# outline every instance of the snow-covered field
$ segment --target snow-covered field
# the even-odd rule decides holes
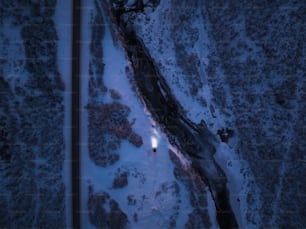
[[[219,131],[228,127],[235,132],[234,136],[229,136],[228,142],[224,143],[220,141],[217,151],[215,155],[215,159],[225,173],[228,180],[228,188],[230,192],[231,203],[240,227],[254,227],[260,220],[257,213],[261,206],[261,198],[255,198],[251,206],[246,202],[251,192],[253,196],[259,196],[260,192],[254,181],[254,173],[250,170],[248,161],[243,159],[237,150],[237,145],[239,141],[239,134],[236,130],[235,124],[235,118],[232,107],[234,103],[233,99],[236,95],[231,94],[230,88],[227,83],[224,71],[220,66],[215,69],[215,73],[211,72],[210,67],[213,61],[218,61],[216,54],[216,49],[214,41],[212,41],[210,32],[211,24],[204,4],[194,3],[187,4],[182,2],[170,1],[161,1],[157,8],[145,7],[144,12],[138,13],[133,12],[124,16],[126,22],[132,25],[138,35],[143,41],[151,56],[170,87],[173,94],[181,104],[185,110],[187,117],[197,125],[203,120],[211,132],[216,135]]]
[[[251,227],[255,225],[259,227],[300,227],[305,224],[297,212],[301,213],[304,200],[301,196],[296,194],[305,181],[300,171],[305,170],[305,164],[299,161],[304,159],[305,145],[303,140],[305,133],[299,126],[304,126],[305,96],[305,49],[302,44],[305,39],[305,17],[303,13],[305,2],[288,1],[284,2],[250,2],[244,3],[238,2],[224,3],[220,1],[172,1],[160,1],[156,8],[145,4],[143,12],[130,1],[126,8],[134,8],[133,12],[126,13],[123,17],[124,22],[133,28],[144,44],[177,99],[185,109],[187,117],[197,125],[203,119],[212,133],[220,135],[220,143],[215,158],[227,174],[232,201],[236,214],[240,215],[240,226]],[[234,134],[227,139],[220,134],[220,130],[229,128]],[[234,201],[238,194],[240,202]],[[275,195],[271,195],[272,190]]]
[[[197,124],[204,120],[211,129],[215,132],[219,129],[225,126],[225,120],[213,103],[211,89],[208,84],[205,70],[208,65],[208,59],[210,42],[208,38],[206,27],[208,22],[206,22],[200,8],[188,15],[188,19],[187,27],[191,29],[186,31],[178,26],[179,20],[179,15],[176,11],[184,10],[179,7],[175,8],[175,4],[173,4],[169,1],[162,1],[155,11],[151,11],[148,7],[143,14],[137,14],[136,18],[133,20],[134,26],[139,37],[141,37],[149,50],[152,57],[156,62],[162,74],[166,80],[176,98],[180,98],[179,100],[190,120]],[[185,61],[194,65],[191,67],[197,71],[188,74],[183,68],[177,57],[178,48],[175,46],[181,40],[189,40],[193,29],[195,34],[196,38],[193,42],[193,46],[184,44],[186,45],[181,49],[186,49],[184,55],[189,57]],[[198,79],[194,84],[195,89],[191,88],[193,78]],[[202,20],[204,24],[200,23]]]
[[[105,31],[105,35],[102,41],[103,47],[103,54],[105,67],[103,77],[105,86],[109,89],[113,89],[120,93],[121,96],[120,103],[130,106],[131,112],[128,117],[130,121],[134,120],[133,130],[142,137],[143,142],[142,146],[137,148],[124,139],[119,150],[120,160],[113,165],[103,168],[94,164],[88,154],[86,129],[88,125],[86,111],[82,112],[83,116],[82,121],[82,141],[83,145],[82,156],[82,210],[86,212],[88,195],[87,197],[88,184],[92,184],[95,192],[107,191],[118,203],[121,210],[127,214],[131,228],[162,228],[169,224],[171,217],[175,217],[177,224],[177,228],[184,228],[188,215],[191,211],[189,200],[188,192],[184,186],[176,180],[173,174],[173,164],[170,159],[168,154],[169,144],[164,134],[161,133],[159,127],[155,126],[150,115],[144,108],[136,93],[132,88],[131,83],[126,74],[125,68],[129,66],[128,62],[123,51],[118,44],[114,44],[111,35],[108,25],[106,24]],[[83,78],[83,107],[88,103],[87,98],[88,94],[86,86],[88,81],[87,74],[89,54],[87,44],[85,43],[82,55],[83,59],[82,72]],[[112,184],[115,177],[118,171],[123,171],[128,173],[128,185],[122,188],[114,188]],[[84,28],[88,28],[84,34],[83,40],[89,40],[90,28],[85,24],[88,23],[90,10],[83,19]],[[84,214],[83,221],[84,228],[88,228],[90,224],[87,214]],[[113,100],[108,93],[103,102],[108,103]],[[136,204],[129,203],[127,196],[133,196]],[[157,145],[157,150],[153,153],[152,144]],[[137,215],[137,223],[134,216]],[[174,188],[178,185],[178,189]]]
[[[214,159],[226,175],[231,204],[240,228],[300,228],[305,225],[304,213],[305,165],[305,103],[306,81],[304,76],[305,68],[305,5],[304,1],[270,2],[232,2],[224,4],[220,1],[181,1],[129,0],[124,2],[126,11],[119,27],[134,31],[145,47],[146,54],[164,78],[174,96],[183,109],[182,116],[190,120],[194,126],[207,127],[216,139]],[[83,0],[82,4],[81,83],[81,213],[82,228],[98,228],[126,226],[131,229],[184,228],[202,227],[206,224],[213,228],[218,228],[213,197],[189,159],[170,143],[163,131],[147,109],[135,84],[132,67],[114,29],[115,25],[109,22],[110,11],[105,12],[106,0]],[[71,83],[72,1],[60,0],[56,1],[0,1],[0,190],[0,228],[53,228],[72,228],[71,215],[71,125]],[[113,1],[112,6],[120,5],[120,1]]]

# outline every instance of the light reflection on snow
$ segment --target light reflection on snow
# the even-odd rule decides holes
[[[151,142],[152,148],[155,148],[156,149],[158,145],[158,138],[157,140],[156,136],[151,136]]]
[[[151,141],[151,145],[154,152],[155,152],[158,146],[159,142],[160,136],[158,132],[155,128],[152,128]]]

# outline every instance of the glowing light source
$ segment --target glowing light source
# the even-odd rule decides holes
[[[155,136],[151,136],[151,144],[153,149],[156,149],[158,145],[158,140]]]

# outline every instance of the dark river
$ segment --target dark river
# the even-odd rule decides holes
[[[121,41],[134,70],[134,78],[139,94],[155,120],[162,128],[169,140],[169,142],[179,148],[182,153],[186,155],[191,159],[194,170],[198,172],[204,182],[209,188],[212,194],[215,204],[217,214],[217,218],[220,228],[238,228],[237,222],[229,203],[229,194],[226,186],[227,180],[225,174],[215,161],[213,157],[218,141],[212,133],[206,128],[202,126],[198,126],[193,123],[186,117],[180,104],[172,94],[170,89],[163,77],[159,71],[142,41],[138,38],[133,30],[128,28],[128,24],[124,23],[120,23],[120,13],[108,10],[109,16],[112,20],[112,29],[115,30]]]

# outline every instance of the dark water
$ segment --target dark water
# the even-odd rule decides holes
[[[208,129],[195,125],[185,117],[180,104],[172,94],[169,87],[157,68],[141,40],[137,38],[134,31],[128,30],[121,24],[120,31],[125,43],[125,48],[132,65],[134,72],[134,78],[141,96],[146,106],[167,135],[170,142],[178,147],[183,153],[188,155],[192,160],[192,164],[203,180],[209,187],[213,195],[217,213],[217,218],[220,228],[237,228],[238,226],[234,215],[230,206],[228,190],[226,188],[226,184],[227,180],[224,173],[214,160],[213,155],[216,151],[216,147],[217,141],[214,136],[210,133]]]

